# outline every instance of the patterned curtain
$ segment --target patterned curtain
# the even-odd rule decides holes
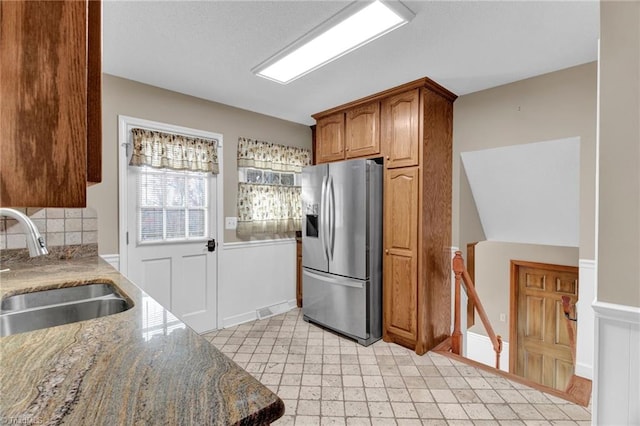
[[[218,141],[165,133],[137,128],[133,128],[132,132],[133,140],[133,154],[129,164],[133,166],[147,166],[158,168],[207,172],[218,174],[218,168],[217,147]]]
[[[276,185],[239,182],[237,203],[238,215],[237,235],[242,238],[259,237],[271,237],[275,235],[290,235],[301,229],[302,212],[301,191],[300,186]],[[238,150],[238,167],[247,167],[285,173],[300,173],[303,167],[310,164],[311,154],[309,150],[263,142],[239,137]]]
[[[275,144],[241,137],[238,141],[238,167],[250,167],[262,169],[267,169],[275,171],[289,171],[299,173],[302,171],[302,167],[310,164],[311,160],[311,152],[305,149]]]

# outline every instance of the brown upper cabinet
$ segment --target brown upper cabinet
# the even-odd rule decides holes
[[[388,97],[382,101],[382,136],[386,150],[385,157],[385,163],[387,168],[415,166],[419,165],[419,121],[420,89],[416,89]]]
[[[330,115],[317,120],[316,127],[316,152],[314,157],[317,164],[340,160],[344,159],[345,139],[344,113],[341,112],[336,114]]]
[[[0,142],[0,206],[23,207],[86,207],[86,185],[101,181],[101,3],[97,1],[2,1],[0,5],[0,92],[2,96]]]
[[[355,106],[335,113],[315,115],[316,121],[316,136],[315,155],[316,163],[323,163],[354,158],[375,157],[380,155],[380,102],[377,101]]]
[[[345,114],[346,118],[346,139],[345,158],[354,158],[374,155],[380,153],[380,102],[375,102],[347,110]]]

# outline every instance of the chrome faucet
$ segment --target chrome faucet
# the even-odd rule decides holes
[[[27,244],[30,256],[33,257],[49,254],[43,238],[35,225],[29,217],[17,210],[9,208],[0,208],[0,216],[6,216],[17,220],[21,224],[25,231]]]

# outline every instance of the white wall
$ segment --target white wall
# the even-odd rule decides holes
[[[256,309],[287,301],[291,307],[296,306],[296,243],[295,239],[283,239],[246,242],[225,243],[221,252],[220,264],[221,272],[218,288],[218,328],[223,328],[257,319]]]

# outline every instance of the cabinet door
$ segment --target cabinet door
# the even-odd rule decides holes
[[[346,112],[346,146],[345,150],[346,158],[353,158],[374,155],[380,153],[380,102],[376,102],[351,109]]]
[[[82,207],[86,205],[88,113],[90,125],[101,118],[99,93],[88,101],[88,72],[87,43],[97,44],[95,31],[88,24],[88,14],[100,13],[99,3],[90,7],[83,1],[49,2],[16,1],[4,2],[0,3],[0,90],[3,101],[0,113],[0,148],[2,152],[0,156],[0,205],[23,207]],[[88,160],[94,165],[100,161],[99,156]],[[93,82],[100,71],[90,73]],[[98,176],[92,173],[92,180]]]
[[[386,339],[394,340],[394,336],[400,337],[400,343],[409,344],[415,344],[417,337],[417,246],[418,222],[419,168],[412,168],[387,170],[385,180],[384,196],[385,200],[384,225],[385,238],[384,279],[384,333]]]
[[[414,166],[419,165],[419,118],[419,88],[387,98],[382,101],[382,144],[384,148],[387,168]]]
[[[323,163],[340,160],[344,159],[345,139],[345,134],[344,113],[337,113],[317,120],[316,131],[316,143],[317,163]]]

